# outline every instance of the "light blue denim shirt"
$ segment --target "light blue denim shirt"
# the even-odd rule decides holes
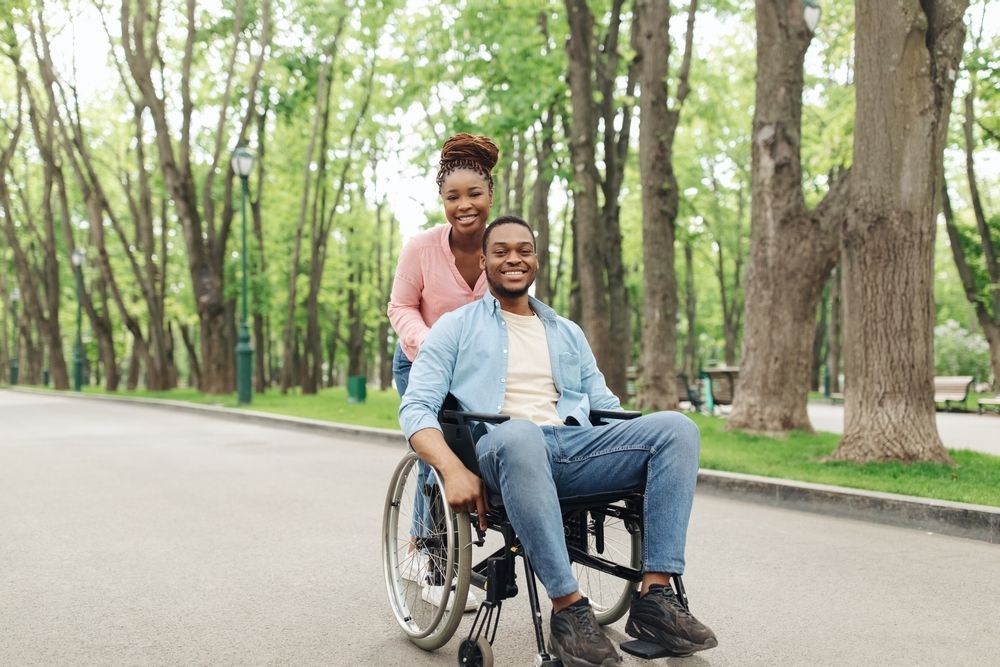
[[[437,417],[444,398],[450,391],[464,410],[483,413],[502,414],[508,364],[508,334],[498,301],[489,291],[483,298],[442,316],[428,334],[412,366],[408,385],[399,409],[399,421],[407,439],[426,427],[440,430]],[[530,306],[542,320],[546,334],[554,384],[560,395],[555,409],[562,420],[573,417],[582,425],[589,426],[589,409],[620,409],[620,402],[608,388],[582,331],[578,325],[558,315],[551,308],[531,297]]]

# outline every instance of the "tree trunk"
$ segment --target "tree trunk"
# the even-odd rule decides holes
[[[565,0],[571,34],[567,40],[568,68],[572,114],[570,145],[573,168],[574,234],[575,248],[573,268],[579,283],[579,299],[581,324],[595,356],[599,368],[606,372],[620,366],[620,351],[613,348],[610,338],[608,288],[605,272],[606,246],[607,240],[599,215],[597,196],[598,176],[595,156],[592,63],[593,16],[585,0]],[[624,396],[624,387],[611,387],[611,390],[620,396]]]
[[[780,434],[792,430],[813,431],[806,412],[816,313],[824,282],[838,257],[838,224],[842,221],[846,178],[836,180],[820,205],[811,212],[805,205],[801,187],[800,144],[804,56],[812,37],[804,20],[802,0],[758,0],[756,4],[757,53],[756,96],[752,135],[751,244],[745,283],[745,329],[740,373],[728,428],[767,434]]]
[[[549,265],[549,249],[551,241],[548,200],[554,174],[552,162],[554,149],[553,128],[554,109],[551,104],[541,118],[541,133],[535,137],[536,177],[532,190],[529,220],[537,234],[538,269],[535,281],[535,297],[546,303],[550,303],[554,289],[550,275],[553,273]]]
[[[836,268],[831,272],[829,292],[829,316],[828,321],[826,367],[830,393],[840,393],[842,389],[840,385],[840,369],[842,325],[841,280],[841,270]]]
[[[527,165],[527,151],[526,149],[527,139],[526,135],[514,135],[515,155],[514,159],[516,167],[513,183],[513,200],[511,210],[514,215],[523,218],[524,214],[525,184],[525,173]]]
[[[183,342],[188,356],[188,360],[190,376],[190,386],[201,387],[201,367],[198,356],[197,349],[193,343],[191,334],[187,325],[181,324],[179,328],[181,332]]]
[[[933,394],[933,328],[934,324],[933,277],[935,221],[943,179],[942,159],[956,72],[959,66],[964,38],[963,16],[969,0],[905,0],[892,12],[873,0],[856,0],[856,111],[851,202],[843,240],[846,375],[851,379],[845,402],[845,435],[831,458],[856,461],[951,461],[937,432]]]
[[[640,134],[639,153],[642,190],[643,274],[642,344],[636,404],[639,409],[650,410],[677,409],[676,372],[677,287],[674,261],[675,225],[679,204],[678,187],[672,164],[673,143],[682,105],[688,93],[688,74],[697,0],[690,1],[685,56],[680,70],[677,100],[673,109],[668,105],[667,78],[670,53],[669,31],[670,5],[668,0],[636,0],[634,25],[632,34],[641,92],[640,103]]]
[[[684,246],[685,270],[685,309],[687,324],[687,335],[685,344],[683,369],[689,383],[693,383],[697,377],[698,366],[697,357],[697,332],[696,327],[697,307],[696,294],[694,286],[693,255],[693,245],[690,239],[685,239]]]
[[[826,341],[827,321],[827,315],[829,304],[829,298],[828,294],[824,294],[819,306],[819,313],[816,320],[813,343],[810,371],[810,389],[813,391],[821,391],[821,374],[820,370],[823,362]]]
[[[254,270],[255,276],[266,276],[267,267],[261,208],[266,162],[266,141],[267,135],[266,122],[269,109],[268,95],[265,93],[263,107],[257,115],[257,153],[258,161],[256,195],[251,204],[253,235],[256,241]],[[256,393],[264,393],[269,385],[267,372],[268,364],[269,348],[266,344],[265,331],[265,309],[258,303],[253,312],[254,364],[255,362],[254,383]]]
[[[237,0],[230,32],[231,44],[221,68],[223,87],[217,109],[218,113],[208,167],[196,170],[204,175],[199,193],[191,157],[194,140],[191,135],[195,103],[191,95],[191,73],[195,47],[200,44],[197,6],[194,0],[185,5],[186,22],[179,85],[180,137],[175,137],[169,128],[167,95],[153,81],[153,66],[164,62],[158,46],[162,36],[157,34],[163,6],[149,7],[148,0],[122,0],[120,18],[122,53],[144,104],[152,117],[161,173],[184,231],[189,273],[200,325],[201,356],[200,389],[208,393],[228,393],[235,387],[235,356],[233,352],[233,323],[225,321],[233,312],[226,302],[224,290],[224,264],[232,219],[232,175],[227,162],[222,161],[223,139],[231,134],[227,122],[231,112],[236,65],[245,26],[246,7],[244,0]],[[259,54],[254,60],[244,96],[255,99],[265,56],[271,39],[270,2],[264,1],[260,8],[260,32],[248,32],[259,35]],[[217,221],[215,206],[214,178],[221,172],[225,176],[224,210]],[[237,144],[244,145],[254,106],[249,104],[247,112],[236,126]]]

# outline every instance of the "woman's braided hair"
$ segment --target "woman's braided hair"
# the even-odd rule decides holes
[[[487,182],[491,196],[493,191],[493,181],[491,173],[498,160],[499,150],[496,144],[489,137],[472,135],[465,133],[458,133],[447,140],[442,147],[439,166],[436,181],[440,191],[447,176],[458,169],[468,169],[481,175]]]

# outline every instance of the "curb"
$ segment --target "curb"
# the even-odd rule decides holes
[[[699,469],[698,488],[703,493],[772,506],[925,531],[1000,545],[1000,507],[978,505],[774,478],[704,469]],[[24,388],[11,388],[12,391],[50,396],[143,405],[148,407],[191,413],[243,422],[249,422],[343,436],[357,437],[400,446],[405,444],[402,433],[394,430],[351,425],[282,415],[160,399],[150,399],[115,396],[62,393]]]
[[[697,490],[710,494],[772,506],[871,522],[1000,544],[1000,507],[986,506],[803,482],[745,474],[700,469]]]

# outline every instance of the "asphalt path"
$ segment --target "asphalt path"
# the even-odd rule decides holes
[[[411,646],[403,637],[388,611],[381,571],[379,533],[385,485],[402,452],[396,446],[128,405],[0,391],[0,665],[454,665],[459,637],[433,655]],[[1000,654],[1000,547],[980,542],[703,496],[697,497],[689,535],[687,585],[693,611],[719,634],[720,647],[689,658],[654,663],[685,665],[992,665]],[[506,604],[495,649],[497,665],[530,665],[535,653],[524,594]],[[614,640],[624,639],[622,621],[609,630]]]

